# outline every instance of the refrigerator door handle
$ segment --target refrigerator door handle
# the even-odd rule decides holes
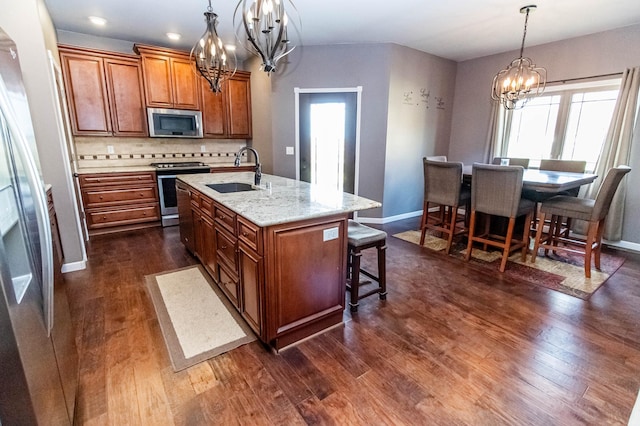
[[[40,241],[42,272],[42,293],[44,309],[44,320],[48,335],[50,335],[53,325],[53,256],[52,237],[45,190],[38,168],[33,157],[36,153],[30,152],[27,141],[20,128],[8,97],[8,92],[4,81],[0,75],[0,108],[6,119],[6,123],[12,139],[16,141],[14,154],[20,157],[25,169],[27,180],[32,192],[38,224],[38,230]]]

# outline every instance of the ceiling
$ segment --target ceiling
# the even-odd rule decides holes
[[[390,2],[377,0],[293,0],[302,22],[300,32],[303,45],[392,42],[456,61],[465,60],[520,48],[525,16],[519,13],[520,7],[531,3],[506,0],[395,0]],[[189,50],[205,30],[203,13],[208,5],[207,0],[44,0],[57,29],[117,39]],[[640,0],[537,0],[537,10],[529,16],[526,46],[536,45],[632,25],[640,23]],[[218,33],[226,43],[234,43],[233,16],[237,0],[213,1],[212,5],[219,18]],[[90,15],[103,17],[109,22],[103,27],[96,27],[87,20]],[[180,42],[171,42],[166,36],[166,32],[176,32],[182,35]]]

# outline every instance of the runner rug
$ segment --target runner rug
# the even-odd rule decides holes
[[[148,291],[151,297],[174,370],[179,371],[198,363],[255,340],[255,336],[234,308],[211,280],[202,267],[198,265],[145,277]]]
[[[584,278],[584,256],[560,252],[553,254],[549,251],[549,256],[539,256],[535,263],[531,263],[529,254],[526,262],[521,262],[521,254],[519,250],[511,255],[504,274],[510,277],[524,281],[534,285],[539,285],[576,297],[586,300],[625,262],[622,257],[605,253],[601,253],[601,272],[592,267],[591,278]],[[471,260],[478,264],[493,268],[497,271],[501,258],[501,251],[492,251],[486,252],[474,247]],[[427,232],[424,247],[433,251],[445,253],[446,241]],[[420,231],[411,230],[392,236],[419,245],[420,237]],[[466,244],[454,242],[451,249],[451,255],[458,258],[463,259],[466,253]]]

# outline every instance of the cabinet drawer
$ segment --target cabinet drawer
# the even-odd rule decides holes
[[[234,236],[236,233],[236,225],[235,227],[236,219],[236,214],[222,206],[216,203],[214,207],[214,218],[216,221],[216,223],[223,227],[230,233]]]
[[[262,254],[262,237],[261,228],[257,226],[243,218],[239,216],[237,219],[238,223],[238,238],[243,241],[246,245],[259,254]]]
[[[145,222],[156,221],[160,219],[159,205],[154,204],[144,205],[132,208],[113,209],[105,210],[86,210],[87,225],[89,229],[93,229],[121,225],[125,225]]]
[[[85,208],[89,209],[91,208],[126,204],[130,205],[134,203],[150,203],[158,201],[158,195],[155,185],[137,188],[111,189],[101,189],[97,188],[93,190],[84,190],[84,198]]]
[[[106,173],[102,174],[92,174],[80,175],[80,180],[81,186],[93,186],[116,185],[156,184],[155,172],[141,172],[139,173],[126,173],[110,174]]]
[[[239,297],[238,280],[236,274],[233,273],[227,270],[227,267],[223,264],[219,264],[218,271],[218,280],[219,286],[225,293],[236,308],[240,307],[239,306]]]
[[[216,251],[217,259],[225,263],[227,267],[233,271],[237,271],[236,239],[220,229],[215,229]]]

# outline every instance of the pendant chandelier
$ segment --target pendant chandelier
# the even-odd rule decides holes
[[[300,26],[300,21],[294,4],[289,0],[240,0],[235,10],[233,19],[236,32],[236,37],[241,45],[246,49],[262,59],[261,69],[269,74],[276,71],[278,61],[292,51],[296,47],[290,43],[288,27],[290,23],[290,14],[294,13],[293,29],[297,30]],[[285,2],[290,3],[287,12],[284,6]],[[242,16],[239,22],[239,12]]]
[[[221,92],[223,81],[228,79],[236,72],[236,63],[235,52],[231,52],[232,57],[230,57],[222,41],[217,34],[217,14],[214,13],[209,0],[209,6],[204,14],[206,23],[206,31],[192,49],[190,55],[195,64],[196,69],[199,74],[206,79],[210,86],[212,92],[218,93]]]
[[[536,10],[537,5],[529,5],[521,8],[520,13],[526,13],[524,30],[520,52],[520,57],[512,61],[510,65],[506,68],[497,73],[493,80],[492,91],[491,96],[493,100],[498,101],[503,105],[505,109],[509,110],[522,108],[531,98],[542,94],[545,88],[546,82],[546,69],[535,65],[530,58],[523,57],[523,53],[526,35],[529,12]]]

